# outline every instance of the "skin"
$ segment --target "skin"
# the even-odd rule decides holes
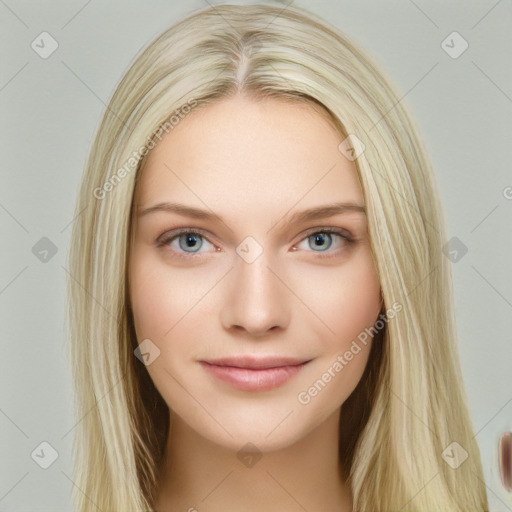
[[[289,224],[290,216],[299,211],[338,202],[363,205],[363,197],[353,164],[337,148],[343,139],[323,113],[308,104],[274,99],[257,100],[241,94],[194,110],[150,151],[134,197],[137,215],[129,267],[130,297],[138,343],[148,337],[161,353],[146,369],[170,409],[171,430],[161,471],[156,511],[199,510],[248,512],[254,510],[287,512],[301,510],[352,511],[350,488],[342,479],[337,454],[340,407],[360,380],[367,362],[371,341],[306,404],[299,403],[298,394],[308,390],[350,346],[360,332],[374,324],[380,312],[380,285],[371,255],[365,214],[355,211]],[[310,361],[281,387],[264,391],[242,391],[214,378],[198,361],[241,354],[292,356]],[[171,211],[140,212],[162,202],[179,203],[219,214],[224,221],[193,218]],[[250,264],[235,249],[250,235],[264,251]],[[262,457],[249,468],[236,454],[250,441]],[[179,227],[202,230],[191,249],[172,231]],[[352,244],[339,235],[325,236],[318,242],[313,234],[329,227],[353,238]],[[168,233],[167,243],[158,247],[157,238]]]

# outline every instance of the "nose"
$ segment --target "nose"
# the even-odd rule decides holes
[[[290,304],[291,294],[281,280],[286,281],[277,271],[270,267],[270,263],[264,251],[253,263],[248,263],[241,258],[237,257],[227,285],[221,311],[221,323],[226,330],[243,331],[255,337],[263,337],[272,330],[286,329],[289,324],[291,315]]]

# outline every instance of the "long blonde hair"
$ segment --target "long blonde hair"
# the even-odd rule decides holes
[[[159,140],[163,127],[167,133],[192,110],[240,92],[254,97],[304,101],[324,110],[343,136],[364,145],[364,152],[354,161],[364,195],[372,252],[380,280],[385,308],[398,301],[404,309],[387,324],[373,346],[364,376],[343,407],[340,431],[340,457],[352,490],[355,511],[461,511],[488,511],[479,450],[474,438],[459,365],[453,308],[450,261],[441,252],[445,241],[444,220],[431,165],[401,95],[375,62],[337,29],[305,10],[258,4],[250,6],[218,6],[195,12],[160,35],[137,57],[120,82],[104,114],[91,149],[79,193],[69,255],[69,311],[70,351],[76,395],[74,498],[77,512],[150,511],[155,496],[157,476],[169,425],[168,409],[133,350],[137,347],[127,287],[127,263],[130,258],[132,202],[138,174],[147,153]]]

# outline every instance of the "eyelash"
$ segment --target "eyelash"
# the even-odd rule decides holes
[[[158,237],[156,241],[157,247],[162,248],[168,246],[175,239],[184,234],[190,234],[195,235],[207,240],[210,244],[207,234],[200,229],[192,228],[181,228],[165,233]],[[343,239],[343,243],[350,245],[354,244],[356,240],[349,235],[346,230],[342,230],[338,228],[327,227],[311,229],[305,235],[298,243],[302,242],[311,236],[317,234],[334,234]],[[203,253],[187,253],[179,252],[172,249],[171,250],[177,257],[189,260],[200,256]],[[309,251],[310,252],[317,253],[317,256],[321,258],[331,258],[337,256],[340,249],[333,251],[328,250],[324,252],[329,254],[323,254],[324,251]]]

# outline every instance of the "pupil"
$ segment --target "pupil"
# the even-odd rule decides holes
[[[180,247],[184,250],[193,249],[199,249],[201,244],[199,243],[200,241],[196,235],[192,234],[188,234],[186,235],[181,235],[179,239],[179,243]]]
[[[186,242],[188,247],[192,247],[195,245],[196,241],[196,237],[193,235],[189,235],[186,240]]]
[[[320,233],[313,236],[312,237],[314,240],[315,245],[319,248],[324,249],[328,247],[328,243],[330,238],[330,234],[322,234]]]
[[[315,239],[317,243],[321,245],[322,243],[323,245],[324,240],[324,236],[322,235],[317,235]]]

